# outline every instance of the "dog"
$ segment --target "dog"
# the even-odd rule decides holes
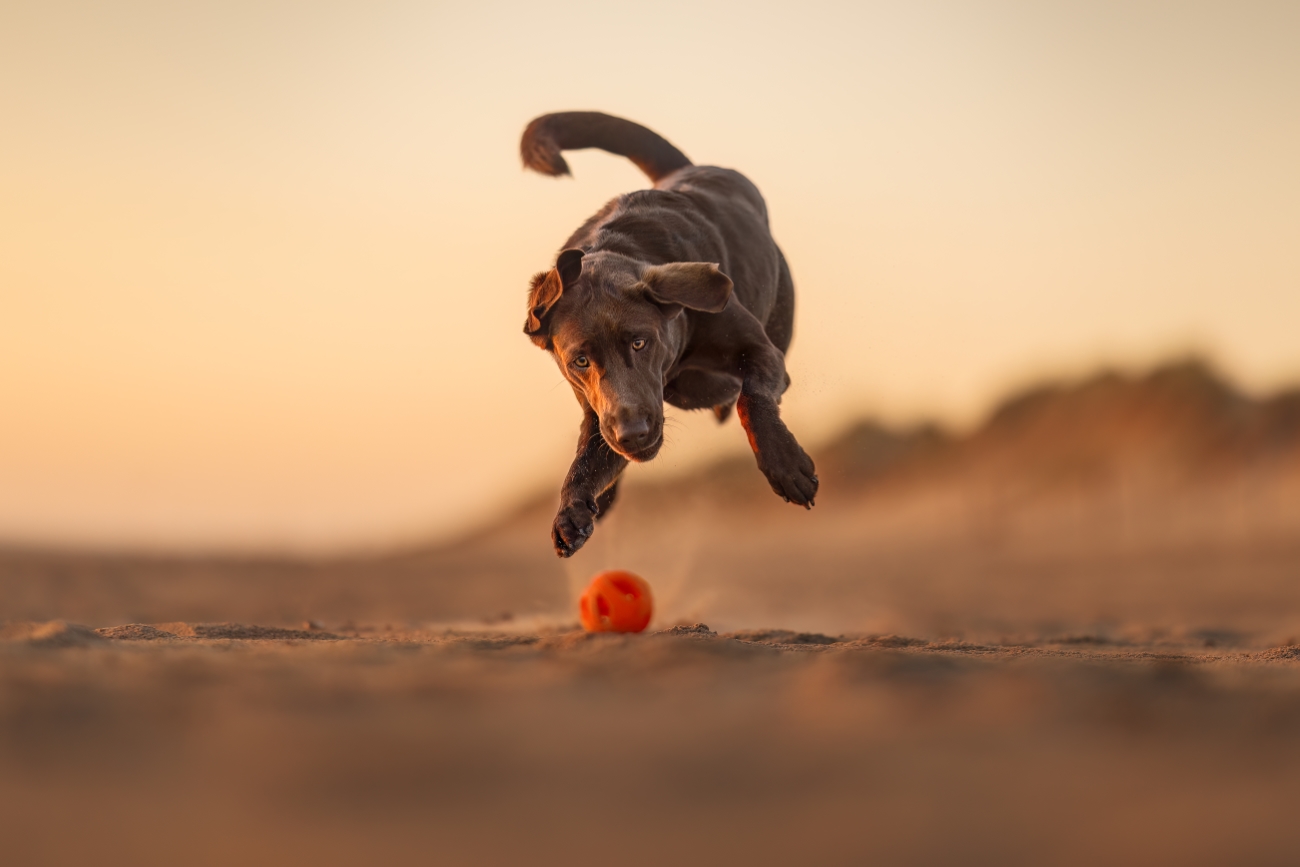
[[[653,460],[663,444],[664,403],[686,410],[711,409],[721,424],[735,408],[761,470],[778,497],[810,509],[820,486],[814,463],[779,417],[778,403],[791,382],[784,365],[793,332],[794,286],[786,260],[770,234],[766,205],[756,186],[736,170],[696,165],[668,141],[640,124],[598,112],[566,112],[543,115],[530,122],[522,135],[521,154],[525,167],[553,177],[571,174],[561,151],[596,147],[630,159],[652,180],[654,187],[614,198],[571,235],[551,268],[532,277],[524,333],[552,355],[583,409],[577,454],[562,485],[559,508],[551,530],[556,555],[569,558],[583,546],[616,498],[620,475],[628,463]]]

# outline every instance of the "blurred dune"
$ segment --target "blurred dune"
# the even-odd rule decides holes
[[[993,639],[1011,635],[1100,634],[1112,638],[1198,631],[1239,642],[1274,642],[1300,630],[1300,389],[1261,398],[1242,394],[1202,361],[1185,360],[1139,375],[1104,372],[1078,382],[1037,386],[1003,401],[976,430],[957,434],[926,424],[901,430],[864,419],[814,451],[824,489],[813,512],[793,509],[772,496],[748,456],[716,463],[680,480],[648,482],[631,468],[619,503],[585,550],[566,563],[555,559],[547,539],[555,494],[546,491],[500,519],[446,545],[329,559],[133,556],[13,549],[0,553],[0,610],[11,620],[67,619],[98,625],[160,621],[347,622],[427,623],[567,614],[576,589],[596,568],[628,567],[649,577],[659,597],[659,623],[701,620],[726,628],[782,627],[837,632],[886,632]]]

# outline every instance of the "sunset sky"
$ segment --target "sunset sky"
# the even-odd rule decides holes
[[[596,151],[571,154],[572,180],[524,174],[516,150],[526,121],[547,110],[596,109],[633,118],[663,134],[698,163],[739,168],[762,189],[797,283],[798,309],[786,419],[814,447],[856,413],[970,425],[1006,390],[1046,375],[1076,375],[1103,363],[1134,366],[1199,350],[1254,391],[1300,380],[1300,3],[1159,2],[611,3],[7,2],[0,20],[0,542],[162,548],[332,550],[446,536],[562,479],[575,440],[578,408],[551,361],[521,334],[528,277],[548,265],[567,234],[611,196],[648,185],[631,163]],[[739,428],[689,416],[649,472],[682,472],[719,450],[746,448]]]

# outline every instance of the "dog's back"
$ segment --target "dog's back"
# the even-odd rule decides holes
[[[564,248],[611,252],[648,262],[712,261],[734,279],[736,299],[769,329],[783,351],[788,348],[794,291],[784,259],[770,235],[766,205],[756,186],[738,171],[712,166],[695,166],[682,152],[656,132],[630,121],[597,112],[562,112],[539,116],[528,125],[521,139],[521,155],[526,167],[553,177],[571,174],[561,151],[596,147],[628,158],[654,182],[654,188],[618,196],[571,234]]]

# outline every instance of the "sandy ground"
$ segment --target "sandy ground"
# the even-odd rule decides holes
[[[884,637],[751,632],[727,634],[682,627],[643,636],[589,636],[555,627],[500,631],[288,630],[230,624],[127,626],[96,630],[59,623],[9,625],[0,648],[0,825],[8,864],[218,864],[493,863],[1291,864],[1300,851],[1300,647],[1225,651],[1169,641],[1139,645],[1090,642],[989,645]]]
[[[559,562],[548,548],[551,493],[450,544],[326,560],[0,549],[0,864],[714,863],[725,864],[1300,864],[1300,397],[1300,391],[1266,400],[1242,396],[1192,364],[1133,379],[1112,376],[1017,397],[970,435],[862,425],[815,452],[824,488],[812,513],[775,500],[747,457],[668,482],[632,471],[618,506],[576,558]],[[630,567],[651,581],[658,610],[649,635],[588,637],[576,631],[574,596],[597,569]]]

